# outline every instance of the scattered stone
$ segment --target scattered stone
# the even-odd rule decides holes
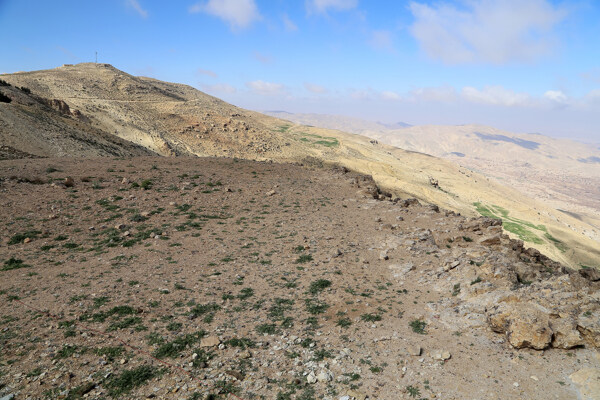
[[[201,339],[200,347],[212,347],[217,346],[221,343],[219,338],[216,336],[209,336]]]
[[[416,356],[420,356],[422,352],[422,348],[420,346],[416,345],[416,346],[409,347],[407,351],[409,355]]]
[[[268,196],[272,196],[276,194],[276,191],[275,190],[271,190],[267,192],[266,195]]]
[[[330,371],[324,370],[322,370],[317,376],[317,380],[320,382],[329,382],[333,379],[333,375]]]
[[[432,358],[437,361],[445,361],[451,358],[451,355],[449,351],[445,350],[436,350],[431,353]]]
[[[311,371],[306,377],[307,383],[312,384],[316,383],[317,381],[317,377],[315,375],[313,371]]]

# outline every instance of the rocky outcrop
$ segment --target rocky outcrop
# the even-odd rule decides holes
[[[548,314],[534,304],[530,303],[516,303],[512,304],[502,304],[498,306],[489,314],[489,322],[492,330],[499,333],[505,333],[510,344],[514,347],[519,349],[528,347],[533,349],[542,350],[548,347],[552,340],[552,331]]]

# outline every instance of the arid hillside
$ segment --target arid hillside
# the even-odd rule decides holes
[[[576,214],[566,214],[519,191],[502,185],[480,174],[435,157],[382,144],[366,137],[332,130],[304,126],[238,108],[184,85],[161,82],[153,79],[131,76],[109,65],[88,63],[62,67],[50,70],[1,75],[0,78],[15,86],[28,88],[32,95],[57,102],[79,112],[78,118],[93,128],[129,141],[164,156],[184,155],[237,157],[247,159],[322,165],[339,165],[360,173],[371,175],[385,193],[376,195],[410,197],[470,216],[483,214],[502,218],[507,233],[542,251],[553,259],[575,268],[600,265],[600,250],[597,242],[587,234],[595,228]],[[29,153],[24,142],[11,145],[15,150]],[[15,135],[9,127],[1,131],[2,137]],[[0,107],[10,109],[16,106],[11,103],[0,103]]]
[[[494,399],[598,399],[600,328],[600,272],[592,269],[571,270],[503,235],[497,219],[465,217],[412,199],[373,199],[378,190],[371,178],[340,168],[322,168],[224,158],[171,157],[106,158],[57,158],[0,160],[0,398],[15,399],[256,399],[301,400]]]

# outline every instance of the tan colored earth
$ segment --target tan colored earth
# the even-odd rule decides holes
[[[0,395],[14,394],[14,398],[147,398],[184,399],[225,398],[228,391],[243,399],[411,399],[575,399],[591,390],[585,379],[573,379],[599,368],[600,327],[592,322],[600,313],[597,300],[599,285],[502,235],[494,220],[467,218],[410,200],[374,200],[377,188],[369,178],[341,169],[316,169],[291,165],[220,158],[149,158],[135,158],[6,160],[0,162],[1,258]],[[526,314],[500,314],[514,306],[535,308],[540,316],[515,330],[497,319],[516,326]],[[553,341],[561,332],[570,336],[566,342]],[[546,343],[538,335],[539,328],[549,333]],[[534,341],[545,351],[528,348]]]

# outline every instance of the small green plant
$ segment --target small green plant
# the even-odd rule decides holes
[[[341,327],[343,328],[347,328],[352,325],[352,321],[348,318],[341,318],[337,320],[336,325]]]
[[[256,326],[255,330],[260,334],[267,334],[272,335],[277,333],[277,329],[275,325],[276,324],[263,324]]]
[[[471,281],[471,283],[469,284],[474,285],[482,281],[481,277],[478,276],[475,280]]]
[[[416,398],[420,396],[420,389],[411,385],[406,387],[406,391],[407,391],[410,397]]]
[[[298,264],[305,263],[309,262],[313,260],[313,258],[311,254],[302,254],[297,258],[295,262]]]
[[[12,245],[16,244],[23,243],[25,239],[30,239],[32,240],[37,238],[42,232],[41,231],[37,231],[33,230],[35,231],[29,231],[22,233],[16,234],[12,236],[8,243],[8,245]]]
[[[473,239],[467,236],[462,236],[463,240],[466,242],[473,242]]]
[[[452,292],[452,296],[456,296],[460,293],[461,289],[460,287],[460,283],[455,283],[457,284],[454,284]]]
[[[15,269],[32,267],[30,265],[23,263],[22,259],[17,259],[13,257],[11,257],[11,258],[5,261],[4,264],[0,270],[3,271],[13,270]]]
[[[152,180],[148,179],[145,180],[144,180],[140,183],[140,187],[144,190],[149,190],[153,187],[153,183]]]
[[[146,365],[143,365],[134,369],[123,371],[122,373],[111,378],[106,383],[106,387],[108,388],[110,396],[120,398],[125,394],[138,387],[144,384],[148,381],[162,374],[163,371],[155,367]]]
[[[378,314],[368,313],[361,315],[361,320],[365,321],[366,322],[375,322],[380,321],[382,320],[382,316]]]
[[[309,291],[311,294],[315,295],[319,293],[332,285],[331,281],[324,279],[320,279],[316,281],[315,281],[310,284]]]
[[[420,334],[426,334],[425,329],[427,325],[425,321],[419,320],[414,320],[409,323],[409,325],[412,329],[413,332]]]

